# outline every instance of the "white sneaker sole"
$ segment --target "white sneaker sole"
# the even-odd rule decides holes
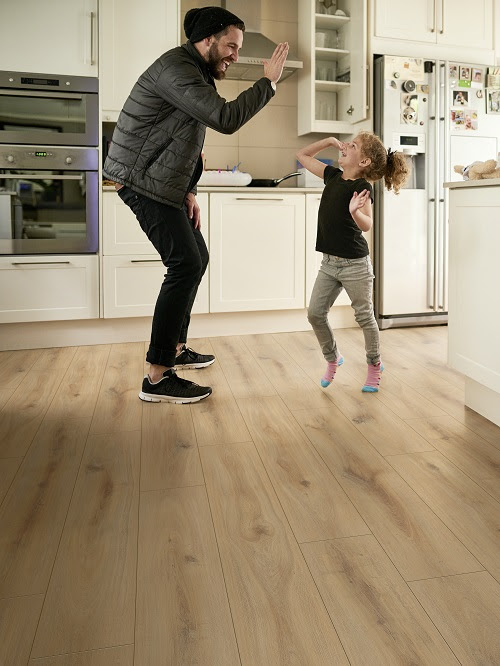
[[[202,400],[208,397],[211,393],[210,391],[203,395],[189,398],[181,398],[173,396],[161,395],[144,393],[142,390],[138,395],[141,400],[154,403],[163,402],[178,404],[185,404],[197,402]]]
[[[210,366],[212,364],[215,362],[215,359],[211,359],[213,360],[203,363],[182,364],[174,366],[175,369],[198,369]]]

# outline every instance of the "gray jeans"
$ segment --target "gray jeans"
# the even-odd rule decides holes
[[[364,337],[367,363],[372,364],[378,363],[380,359],[379,330],[373,311],[372,294],[374,276],[370,256],[354,259],[341,258],[332,255],[324,254],[322,263],[318,273],[312,293],[308,313],[308,319],[312,326],[322,350],[324,356],[327,361],[336,361],[338,354],[336,342],[331,328],[328,321],[328,312],[344,287],[348,295],[355,313],[355,319],[363,331]]]

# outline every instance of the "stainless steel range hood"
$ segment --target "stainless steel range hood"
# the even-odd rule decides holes
[[[226,80],[240,80],[255,81],[263,77],[263,69],[262,60],[269,59],[277,45],[261,33],[261,0],[221,0],[221,6],[239,17],[244,21],[246,29],[244,33],[243,45],[239,53],[238,62],[230,65],[226,72]],[[280,81],[287,78],[304,65],[296,56],[289,51]]]

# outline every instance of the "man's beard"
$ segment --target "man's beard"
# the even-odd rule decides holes
[[[208,59],[207,63],[208,69],[212,77],[217,80],[221,80],[225,78],[227,69],[225,72],[219,68],[220,63],[225,59],[220,57],[218,50],[218,45],[215,41],[210,47],[208,54]]]

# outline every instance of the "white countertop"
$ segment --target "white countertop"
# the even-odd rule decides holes
[[[444,183],[444,187],[451,188],[449,189],[472,187],[500,186],[500,178],[496,178],[492,179],[468,180],[462,181],[448,182]]]
[[[214,193],[218,192],[225,193],[244,193],[248,194],[263,193],[273,194],[280,193],[297,193],[301,194],[306,193],[316,193],[321,194],[324,188],[318,187],[255,187],[243,186],[239,187],[229,186],[198,186],[198,192],[205,192]],[[108,185],[102,187],[103,191],[115,191],[114,186],[106,186]]]

